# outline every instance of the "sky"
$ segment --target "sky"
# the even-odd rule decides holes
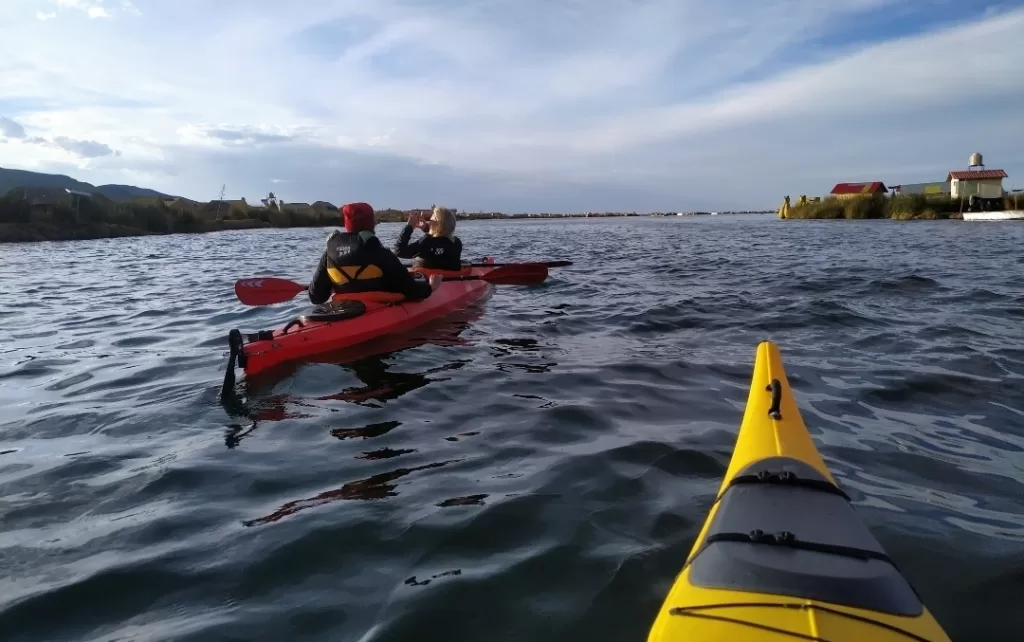
[[[1,0],[0,5],[0,167],[66,174],[94,184],[132,184],[204,201],[220,195],[256,202],[271,190],[286,202],[369,202],[379,209],[425,207],[435,202],[468,211],[538,212],[736,210],[777,208],[784,195],[825,195],[836,182],[883,181],[888,185],[944,180],[949,170],[966,168],[971,152],[982,152],[987,167],[1007,170],[1006,188],[1024,186],[1024,1],[940,0],[288,0]]]

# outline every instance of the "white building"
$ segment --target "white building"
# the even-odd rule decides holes
[[[986,199],[1002,198],[1005,193],[1003,189],[1002,180],[1008,177],[1007,173],[1001,169],[982,169],[980,170],[955,170],[948,173],[947,180],[950,184],[950,193],[953,198],[967,198],[973,195]]]

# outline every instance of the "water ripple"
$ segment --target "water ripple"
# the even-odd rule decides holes
[[[238,383],[238,400],[225,406],[218,401],[230,327],[253,331],[282,325],[302,309],[302,303],[247,309],[232,297],[234,279],[262,275],[307,279],[326,230],[272,230],[5,246],[0,313],[0,498],[0,551],[6,571],[0,582],[0,626],[5,640],[407,640],[609,640],[642,639],[703,520],[728,459],[746,398],[754,347],[765,337],[779,342],[806,421],[827,461],[869,524],[955,639],[1020,640],[1024,619],[1015,607],[1024,559],[1024,263],[1019,258],[1024,226],[946,222],[779,222],[770,217],[459,223],[468,257],[571,259],[540,288],[501,287],[489,301],[431,326]],[[51,260],[56,250],[81,269],[69,280]],[[399,227],[385,223],[380,232],[390,239]]]

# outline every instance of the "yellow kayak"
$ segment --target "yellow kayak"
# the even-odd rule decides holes
[[[749,396],[735,448],[716,499],[683,568],[659,611],[647,642],[790,642],[798,640],[837,642],[946,642],[950,640],[915,591],[864,524],[822,460],[804,424],[788,382],[777,345],[765,341],[758,346]]]

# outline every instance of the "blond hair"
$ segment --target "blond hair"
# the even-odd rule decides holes
[[[437,237],[452,237],[456,226],[456,216],[450,209],[434,205],[432,212],[431,220],[436,219],[436,225],[430,225],[430,235]]]

